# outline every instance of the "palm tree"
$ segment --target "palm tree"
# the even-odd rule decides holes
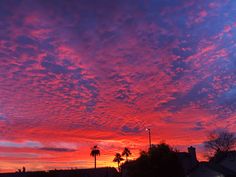
[[[118,164],[118,169],[120,172],[120,162],[124,160],[121,155],[120,153],[116,153],[115,155],[115,159],[114,157],[113,162],[117,162]]]
[[[96,157],[100,155],[100,151],[97,145],[95,145],[92,149],[90,155],[94,157],[94,164],[96,170]]]
[[[127,161],[129,156],[132,154],[128,148],[126,147],[125,147],[122,153],[123,154],[121,155],[126,157],[126,161]]]

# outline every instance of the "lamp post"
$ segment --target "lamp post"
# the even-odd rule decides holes
[[[151,132],[150,128],[146,128],[146,131],[148,131],[149,137],[149,146],[151,149]]]

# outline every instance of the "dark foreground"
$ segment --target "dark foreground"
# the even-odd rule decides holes
[[[1,173],[0,176],[1,177],[118,177],[119,175],[119,174],[115,168],[98,168],[96,169],[84,169],[66,170],[57,170],[45,171],[27,172],[5,173]]]

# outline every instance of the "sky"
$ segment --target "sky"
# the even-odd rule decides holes
[[[203,143],[207,138],[207,134],[214,129],[225,129],[236,133],[236,19],[236,0],[230,0],[69,0],[0,0],[0,172],[15,171],[25,165],[27,170],[42,170],[66,168],[93,168],[93,159],[90,155],[91,147],[97,144],[101,151],[101,155],[98,159],[97,166],[117,166],[112,162],[115,152],[122,152],[124,147],[128,147],[133,153],[131,158],[136,158],[141,150],[148,150],[148,134],[145,130],[146,126],[151,129],[152,140],[153,144],[163,141],[184,152],[191,145],[197,148],[198,159],[204,159],[204,153]]]

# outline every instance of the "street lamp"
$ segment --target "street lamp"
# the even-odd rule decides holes
[[[151,132],[150,128],[146,128],[146,131],[148,131],[149,137],[149,146],[151,149]]]

